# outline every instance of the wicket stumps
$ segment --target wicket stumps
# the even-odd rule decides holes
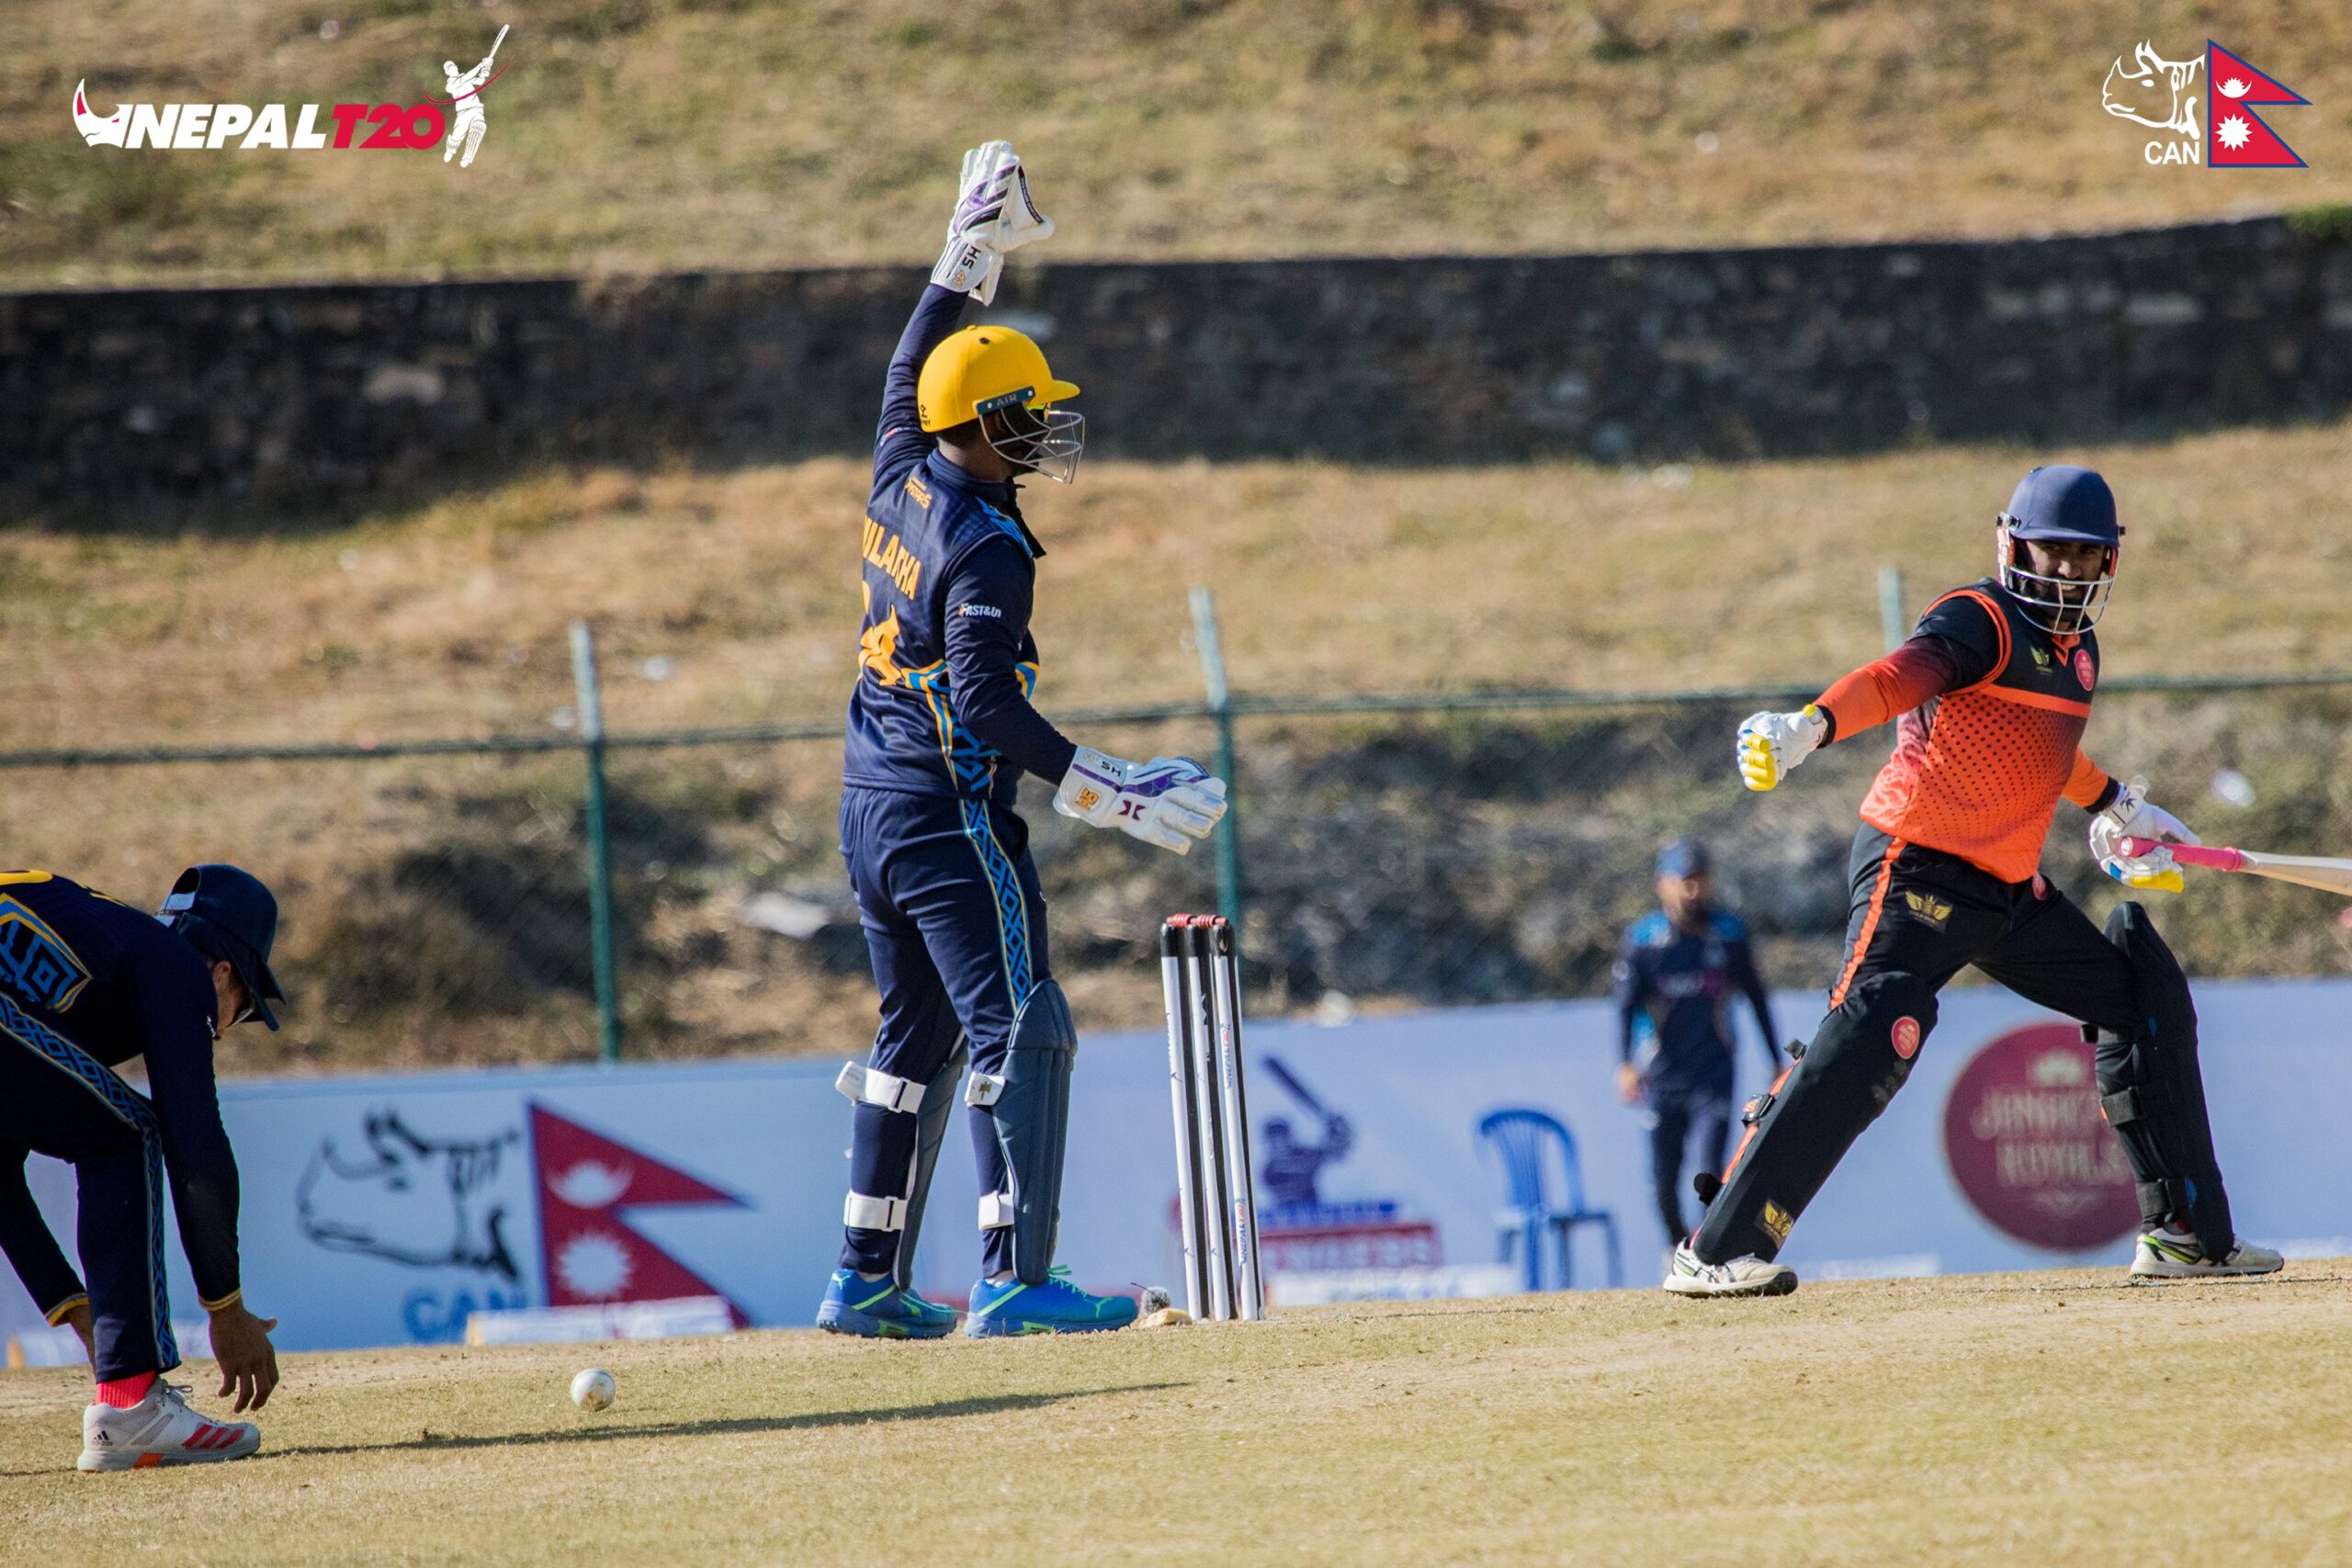
[[[1169,1066],[1177,1159],[1178,1191],[1186,1309],[1194,1319],[1258,1321],[1265,1314],[1240,1034],[1240,990],[1234,929],[1224,917],[1177,915],[1163,924],[1160,945],[1169,1037]]]

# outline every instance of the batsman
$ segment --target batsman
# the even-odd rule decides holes
[[[1083,417],[1066,406],[1080,389],[1054,376],[1035,342],[1004,324],[958,326],[971,299],[991,302],[1005,254],[1051,235],[1011,144],[996,141],[967,153],[946,248],[889,364],[863,536],[864,617],[847,726],[841,839],[880,997],[881,1022],[867,1063],[845,1066],[838,1085],[854,1104],[844,1250],[817,1314],[820,1328],[874,1337],[938,1337],[955,1327],[956,1312],[912,1289],[912,1263],[935,1161],[963,1075],[978,1175],[983,1269],[966,1303],[968,1337],[1116,1329],[1136,1316],[1134,1299],[1087,1294],[1053,1266],[1076,1037],[1066,1000],[1049,968],[1046,909],[1015,794],[1023,773],[1052,784],[1057,811],[1182,854],[1225,814],[1225,784],[1182,758],[1130,762],[1069,742],[1032,706],[1040,660],[1030,625],[1040,544],[1023,517],[1016,484],[1033,473],[1069,484],[1083,446]]]
[[[1996,522],[1996,574],[1937,598],[1900,649],[1839,680],[1803,712],[1754,715],[1738,730],[1737,766],[1748,789],[1770,790],[1815,750],[1894,720],[1894,749],[1865,799],[1849,866],[1851,902],[1844,963],[1812,1043],[1746,1111],[1747,1129],[1722,1179],[1699,1183],[1709,1208],[1696,1234],[1679,1247],[1665,1289],[1686,1295],[1785,1294],[1797,1276],[1775,1259],[1792,1226],[1852,1143],[1903,1086],[1936,1021],[1939,989],[1968,964],[2030,1001],[2081,1020],[2094,1043],[2101,1104],[2133,1170],[2143,1222],[2131,1270],[2135,1277],[2247,1276],[2278,1270],[2281,1256],[2237,1238],[2211,1138],[2199,1065],[2196,1015],[2185,976],[2140,903],[2119,904],[2102,931],[2038,872],[2039,856],[2060,796],[2090,812],[2089,845],[2106,871],[2132,888],[2178,891],[2182,878],[2163,841],[2197,842],[2182,823],[2093,764],[2079,748],[2100,671],[2095,628],[2114,584],[2123,534],[2111,489],[2096,471],[2049,465],[2030,470]],[[2138,857],[2124,853],[2126,838],[2154,840]]]

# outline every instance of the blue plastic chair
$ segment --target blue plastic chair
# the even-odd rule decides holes
[[[1496,1211],[1499,1262],[1510,1263],[1515,1243],[1523,1247],[1527,1290],[1543,1290],[1540,1239],[1547,1228],[1557,1237],[1560,1289],[1573,1288],[1571,1235],[1579,1225],[1600,1225],[1607,1246],[1610,1288],[1621,1288],[1623,1282],[1619,1237],[1612,1212],[1586,1207],[1574,1136],[1557,1117],[1534,1108],[1505,1108],[1487,1114],[1477,1124],[1478,1136],[1497,1151],[1508,1187],[1507,1206]],[[1555,1203],[1548,1190],[1545,1149],[1557,1148],[1564,1201]]]

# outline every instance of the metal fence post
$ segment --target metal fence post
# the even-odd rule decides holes
[[[1202,664],[1206,695],[1216,729],[1216,773],[1238,795],[1232,701],[1222,658],[1213,594],[1206,587],[1195,587],[1189,593],[1196,643]],[[1227,811],[1215,832],[1219,911],[1238,935],[1242,932],[1243,903],[1238,835],[1238,810],[1229,795]]]
[[[576,621],[570,629],[577,693],[577,719],[586,766],[584,826],[586,863],[590,897],[592,960],[601,1059],[608,1064],[618,1061],[620,1052],[609,849],[605,822],[605,737],[593,630],[585,621]]]
[[[1878,570],[1879,607],[1884,648],[1890,653],[1907,640],[1908,624],[1905,611],[1904,582],[1900,568],[1883,564]]]

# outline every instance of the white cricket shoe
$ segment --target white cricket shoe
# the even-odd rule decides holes
[[[2232,1252],[2218,1261],[2208,1258],[2193,1234],[2167,1221],[2164,1225],[2140,1235],[2130,1274],[2135,1279],[2233,1278],[2267,1274],[2280,1270],[2284,1261],[2282,1253],[2235,1238]]]
[[[1693,1296],[1744,1296],[1785,1295],[1797,1290],[1799,1277],[1788,1267],[1750,1255],[1711,1265],[1700,1261],[1688,1242],[1677,1246],[1663,1289],[1670,1293]]]
[[[95,1403],[85,1409],[85,1445],[76,1465],[82,1472],[107,1472],[235,1460],[253,1454],[260,1445],[260,1432],[253,1423],[214,1422],[190,1408],[181,1390],[158,1379],[138,1404],[125,1409]]]

